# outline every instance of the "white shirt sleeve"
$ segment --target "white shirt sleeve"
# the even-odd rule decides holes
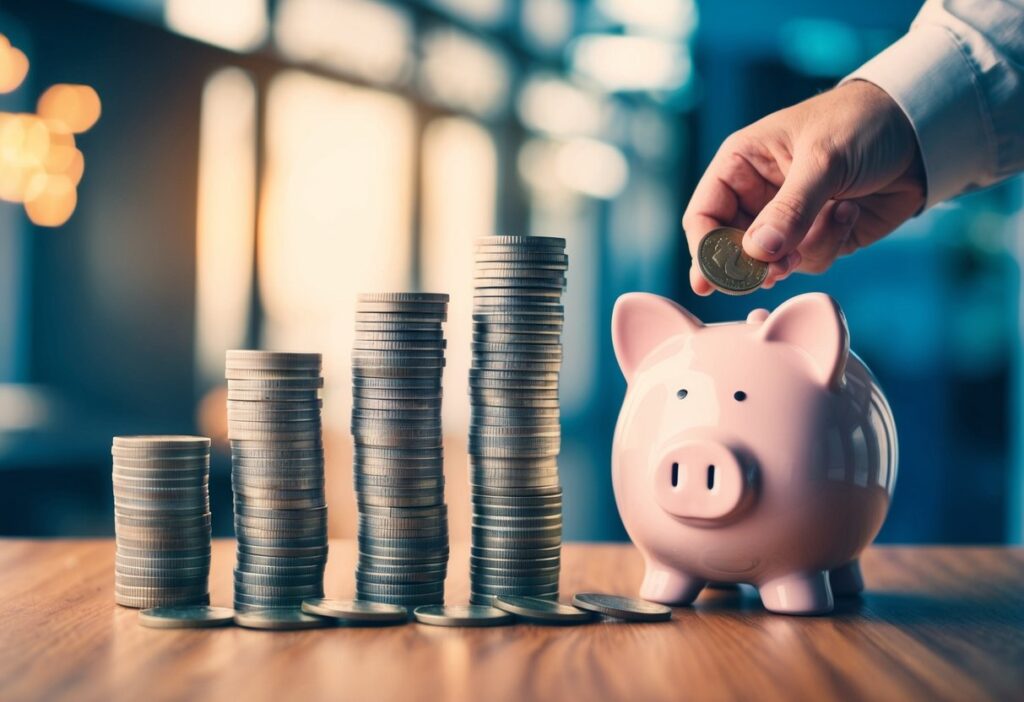
[[[927,0],[906,35],[844,80],[866,80],[886,91],[906,114],[916,133],[927,182],[927,207],[962,193],[992,184],[1024,169],[1024,0]]]

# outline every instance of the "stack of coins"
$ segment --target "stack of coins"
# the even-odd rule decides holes
[[[561,337],[564,315],[561,300],[568,262],[563,238],[496,236],[478,239],[475,256],[472,362],[470,373],[471,420],[469,441],[472,506],[471,604],[489,604],[496,595],[558,598],[562,525],[562,496],[557,463],[560,446],[558,382],[562,356]]]
[[[209,602],[208,579],[211,549],[211,529],[208,487],[210,438],[188,436],[127,436],[114,438],[112,446],[116,544],[115,571],[115,599],[118,604],[129,607],[144,608],[163,606],[205,604]]]
[[[324,459],[321,425],[321,355],[313,353],[282,353],[243,350],[226,352],[226,375],[228,387],[228,434],[231,446],[237,561],[234,573],[235,610],[299,608],[304,598],[323,596],[323,576],[327,555],[327,513],[324,488]]]
[[[354,483],[359,514],[358,533],[359,557],[356,575],[356,596],[360,600],[408,606],[443,603],[449,549],[447,513],[444,488],[441,412],[445,344],[442,325],[446,321],[448,294],[417,293],[360,294],[356,308],[356,332],[352,359],[353,389]]]

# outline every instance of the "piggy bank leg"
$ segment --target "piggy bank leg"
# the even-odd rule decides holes
[[[831,588],[835,596],[840,597],[850,597],[859,595],[864,589],[864,584],[858,560],[856,559],[838,568],[834,569],[830,572],[830,582]]]
[[[758,589],[765,608],[773,612],[789,614],[817,614],[830,612],[833,608],[833,598],[827,571],[814,571],[816,572],[790,574],[759,584]]]
[[[649,601],[673,605],[686,605],[692,603],[706,585],[705,581],[699,580],[652,560],[647,560],[645,574],[639,593],[641,598]]]

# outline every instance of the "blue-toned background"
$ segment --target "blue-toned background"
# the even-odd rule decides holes
[[[436,0],[404,3],[369,0],[6,0],[1,7],[0,106],[0,535],[112,534],[108,444],[115,433],[202,432],[217,440],[211,487],[216,532],[230,534],[230,482],[223,440],[222,351],[245,346],[323,351],[332,534],[353,533],[347,388],[354,294],[362,290],[418,288],[451,292],[445,409],[453,538],[468,537],[464,449],[472,240],[494,231],[566,236],[570,255],[563,391],[566,538],[624,539],[612,498],[608,465],[612,430],[624,388],[606,333],[612,305],[623,291],[646,290],[674,297],[707,321],[727,321],[809,289],[832,293],[846,310],[854,345],[887,390],[900,432],[901,463],[895,503],[880,539],[903,542],[1020,542],[1024,533],[1024,465],[1020,449],[1020,257],[1022,184],[1020,178],[928,212],[886,240],[818,277],[798,276],[752,297],[696,299],[690,292],[679,220],[700,171],[730,131],[826,88],[901,34],[917,11],[916,1],[871,0],[859,3],[657,0]],[[96,123],[69,136],[54,116],[89,123],[97,106],[82,96],[98,95],[102,113]]]

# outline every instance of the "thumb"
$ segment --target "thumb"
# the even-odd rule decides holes
[[[746,232],[743,243],[745,252],[756,259],[772,262],[781,260],[798,247],[821,210],[838,189],[838,179],[830,158],[797,153],[781,187],[773,199],[762,209]]]

